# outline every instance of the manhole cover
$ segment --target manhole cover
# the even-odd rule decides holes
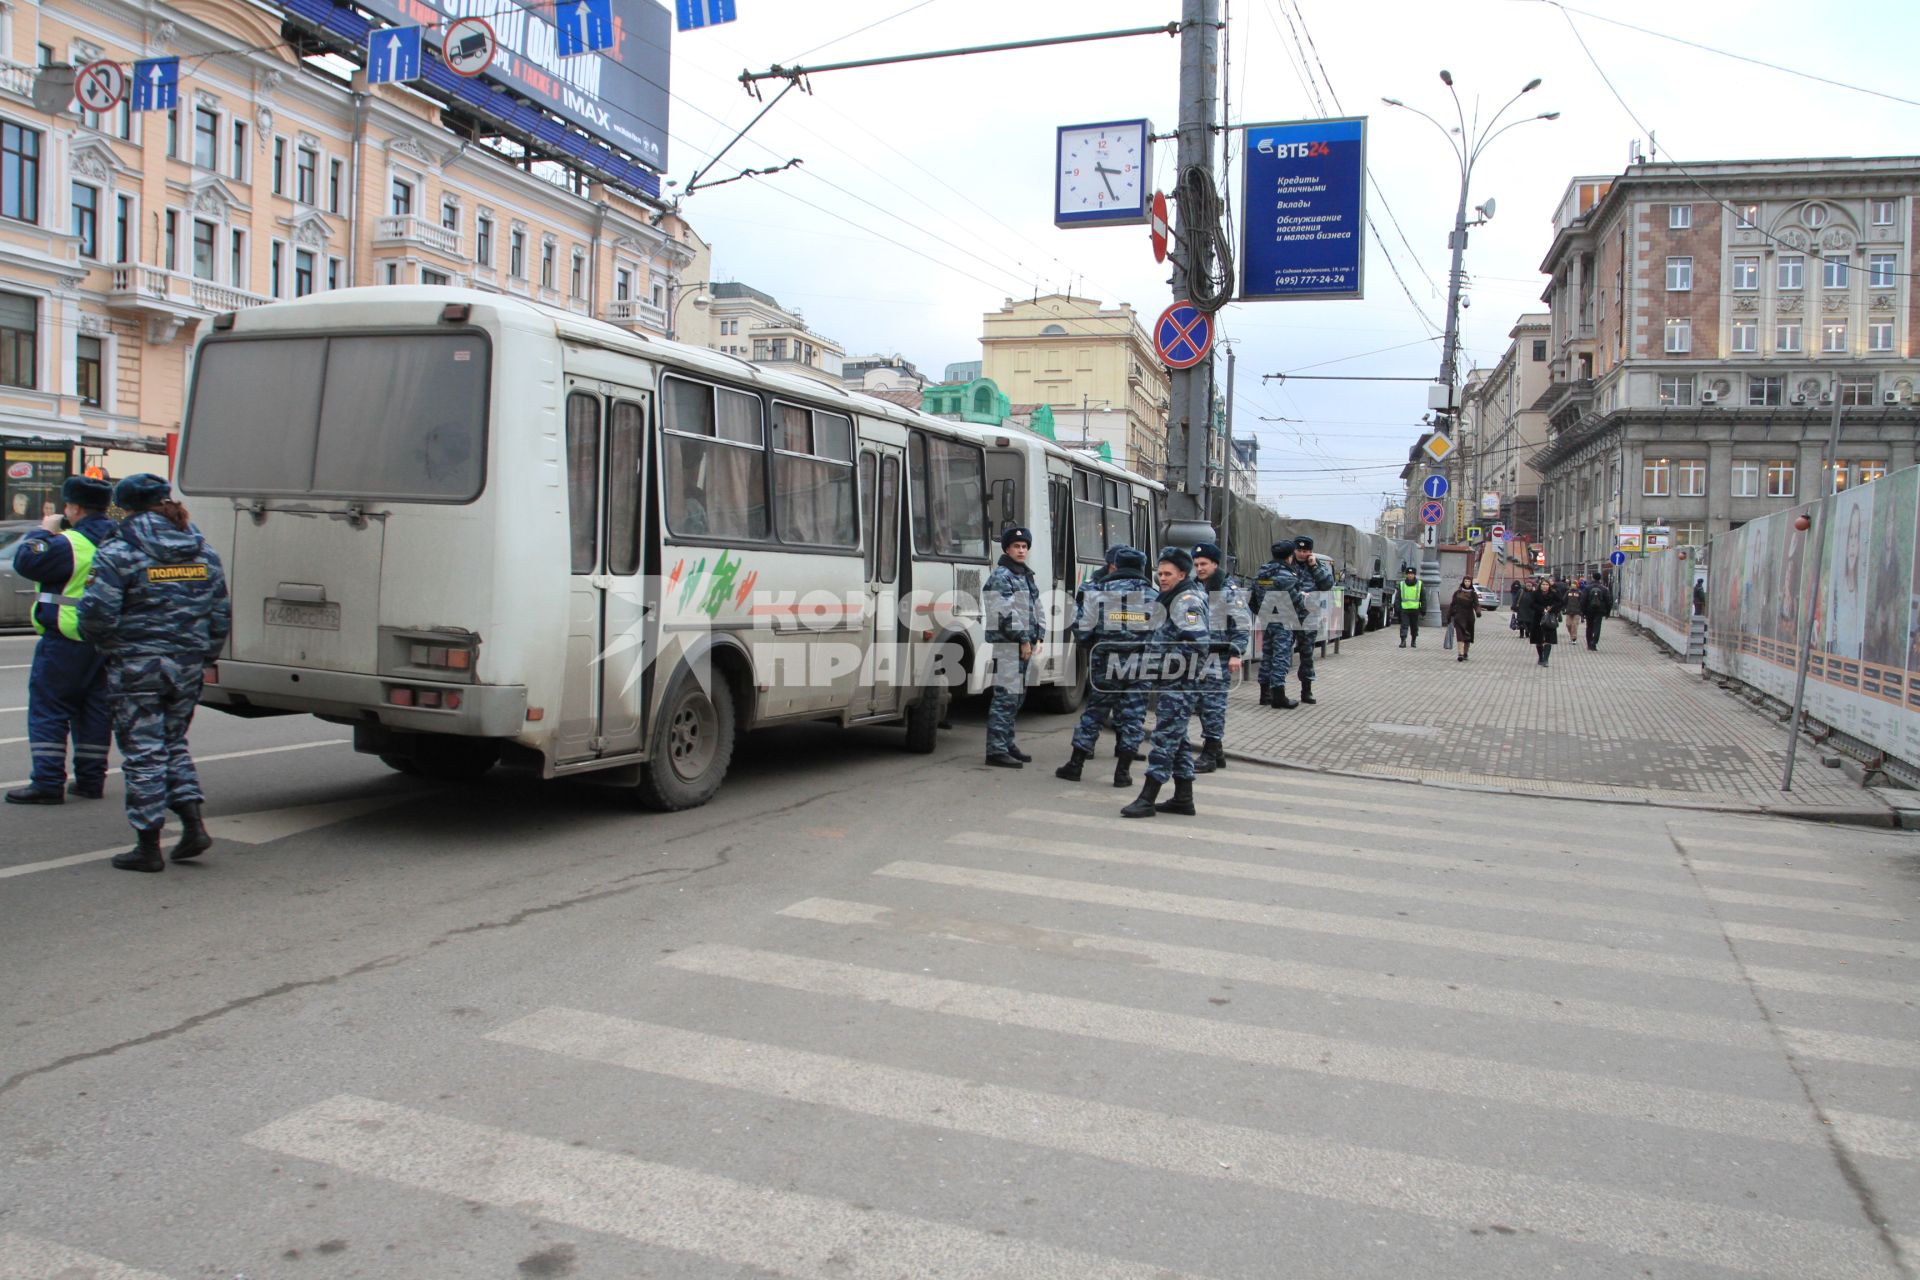
[[[1432,726],[1394,723],[1371,723],[1366,726],[1369,731],[1402,736],[1436,736],[1439,731]]]

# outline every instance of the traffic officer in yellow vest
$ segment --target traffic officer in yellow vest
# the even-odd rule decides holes
[[[1424,607],[1424,588],[1413,565],[1406,565],[1403,570],[1403,577],[1396,590],[1396,600],[1400,623],[1400,647],[1408,647],[1410,638],[1413,647],[1417,647],[1418,632]]]
[[[65,797],[67,743],[72,737],[74,781],[69,794],[90,800],[102,797],[107,766],[110,725],[104,665],[95,647],[81,639],[77,607],[89,581],[97,548],[115,534],[116,525],[106,515],[112,487],[105,481],[79,475],[68,479],[61,490],[65,514],[46,517],[41,528],[24,537],[14,553],[14,570],[39,585],[31,620],[40,637],[34,653],[28,692],[28,735],[31,757],[31,779],[28,786],[7,792],[4,800],[16,804],[62,804]]]

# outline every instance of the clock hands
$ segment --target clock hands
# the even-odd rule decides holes
[[[1108,168],[1096,162],[1094,169],[1096,173],[1100,175],[1110,197],[1116,199],[1118,194],[1114,191],[1108,175],[1120,174],[1121,170]]]

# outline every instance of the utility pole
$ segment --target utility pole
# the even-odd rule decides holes
[[[1168,486],[1168,541],[1183,546],[1216,539],[1207,508],[1206,478],[1213,395],[1213,373],[1211,356],[1188,369],[1172,371],[1165,479]],[[1180,110],[1175,192],[1185,192],[1200,184],[1211,190],[1214,182],[1214,117],[1217,88],[1220,0],[1183,0],[1181,35]],[[1186,199],[1179,199],[1176,212],[1176,243],[1170,255],[1173,265],[1172,300],[1190,301],[1194,276],[1212,270],[1211,247],[1216,228],[1203,223],[1203,210],[1189,208]]]

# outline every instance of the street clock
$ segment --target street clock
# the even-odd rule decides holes
[[[1060,127],[1057,131],[1055,223],[1063,228],[1144,224],[1149,221],[1151,150],[1151,127],[1146,119]]]

